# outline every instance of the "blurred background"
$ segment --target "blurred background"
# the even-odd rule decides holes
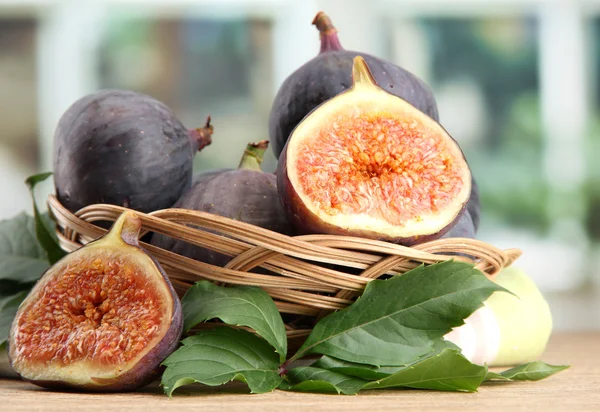
[[[196,157],[195,170],[236,166],[246,142],[268,138],[267,124],[273,98],[280,84],[290,73],[319,52],[319,36],[311,22],[318,10],[324,10],[334,21],[344,48],[371,53],[407,68],[432,86],[438,102],[441,122],[458,141],[465,152],[481,190],[483,215],[479,237],[497,246],[522,248],[524,254],[516,263],[531,275],[551,304],[556,330],[600,329],[600,159],[600,52],[600,0],[94,0],[0,0],[0,184],[3,200],[0,204],[0,220],[32,208],[23,179],[34,173],[51,170],[53,132],[59,118],[72,102],[88,93],[105,88],[128,88],[151,95],[169,105],[188,127],[201,126],[209,113],[216,128],[212,145]],[[264,170],[273,171],[277,162],[269,151]]]

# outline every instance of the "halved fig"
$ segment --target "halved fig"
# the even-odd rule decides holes
[[[128,211],[121,215],[106,235],[67,255],[48,270],[34,287],[19,308],[10,329],[8,345],[8,354],[12,368],[24,379],[46,388],[71,388],[94,391],[129,391],[145,385],[158,377],[160,364],[177,346],[182,333],[182,321],[181,304],[170,282],[158,263],[137,244],[142,221],[134,212]]]
[[[294,129],[278,163],[278,186],[281,198],[289,220],[301,233],[322,233],[360,236],[390,241],[408,245],[440,237],[452,227],[464,211],[471,192],[471,172],[460,147],[440,124],[401,98],[385,91],[377,85],[364,59],[358,55],[353,62],[353,87],[318,106]]]

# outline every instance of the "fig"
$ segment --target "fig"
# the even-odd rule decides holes
[[[462,214],[457,222],[449,231],[444,234],[441,238],[454,238],[459,237],[466,238],[470,238],[474,239],[476,236],[476,228],[468,208],[462,213]]]
[[[204,128],[187,130],[169,108],[161,102],[149,96],[128,90],[103,90],[83,97],[71,105],[60,119],[54,137],[54,181],[58,200],[72,213],[90,204],[103,203],[114,204],[147,213],[152,211],[169,207],[191,186],[194,154],[211,143],[212,128],[209,117]]]
[[[324,12],[319,12],[313,21],[320,34],[320,53],[300,67],[283,82],[276,95],[271,109],[269,121],[269,135],[275,155],[278,159],[291,132],[309,112],[325,101],[350,88],[352,84],[352,66],[354,57],[360,55],[366,60],[378,84],[387,91],[402,98],[437,121],[438,113],[437,105],[430,87],[412,73],[390,62],[362,52],[344,50],[338,37],[337,31],[330,19]]]
[[[470,196],[472,176],[461,148],[439,123],[403,99],[379,88],[364,58],[357,56],[353,62],[353,87],[317,107],[294,129],[279,159],[277,173],[280,196],[288,219],[300,233],[322,233],[360,236],[410,245],[441,237],[453,227],[463,214]]]
[[[19,307],[9,331],[8,350],[9,360],[14,371],[24,379],[40,386],[53,389],[67,388],[100,392],[132,390],[144,386],[159,376],[161,362],[177,347],[183,329],[181,304],[169,280],[160,266],[137,242],[142,222],[134,211],[126,211],[120,216],[106,235],[65,256],[45,272]]]
[[[177,201],[173,207],[206,212],[252,224],[269,230],[288,235],[292,234],[292,228],[287,220],[280,201],[277,187],[276,175],[261,171],[261,163],[269,142],[265,140],[254,143],[248,143],[237,169],[220,169],[208,171],[195,177],[193,186]],[[187,257],[218,266],[224,266],[232,257],[157,233],[153,235],[151,243],[162,248]]]

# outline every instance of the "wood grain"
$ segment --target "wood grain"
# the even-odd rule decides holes
[[[408,390],[382,390],[365,392],[355,396],[304,394],[279,391],[258,395],[249,394],[242,384],[234,384],[219,388],[211,388],[195,385],[178,389],[173,398],[169,400],[155,384],[137,392],[128,394],[87,394],[52,392],[18,380],[0,380],[0,410],[4,412],[15,411],[134,411],[150,412],[155,411],[233,411],[237,412],[254,411],[270,411],[285,412],[307,410],[316,411],[388,411],[392,410],[419,411],[435,410],[440,411],[500,410],[507,411],[523,410],[532,411],[600,411],[600,332],[557,334],[552,336],[546,351],[540,359],[551,364],[568,364],[572,367],[543,381],[484,384],[476,394]]]

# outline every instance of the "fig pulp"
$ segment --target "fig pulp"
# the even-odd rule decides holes
[[[461,149],[440,124],[404,100],[378,87],[364,59],[359,56],[354,59],[353,74],[353,86],[347,91],[325,102],[312,112],[294,129],[278,163],[278,188],[288,219],[301,233],[323,233],[360,236],[391,241],[407,245],[441,237],[456,223],[464,211],[471,192],[471,173]]]
[[[122,214],[106,235],[67,255],[48,270],[33,288],[19,308],[10,329],[8,345],[8,354],[12,368],[24,379],[46,388],[71,388],[93,391],[128,391],[145,385],[158,377],[160,363],[177,347],[182,331],[182,314],[181,304],[170,282],[158,263],[137,244],[142,221],[132,210]]]
[[[406,70],[387,61],[362,52],[344,50],[337,35],[337,31],[330,19],[325,13],[319,11],[313,22],[320,33],[321,46],[319,54],[292,73],[283,83],[276,94],[270,114],[269,125],[269,134],[275,156],[279,157],[291,132],[309,112],[325,101],[350,88],[352,84],[352,66],[354,57],[360,55],[366,60],[378,84],[387,91],[402,98],[434,119],[438,121],[438,110],[432,91],[422,80]]]
[[[173,207],[207,212],[221,216],[241,221],[283,234],[291,234],[292,229],[284,214],[276,186],[276,175],[262,171],[260,166],[269,141],[264,140],[259,142],[248,144],[240,162],[238,169],[224,169],[208,171],[194,178],[194,185],[177,201]],[[222,267],[231,259],[229,256],[160,234],[154,234],[152,240],[152,244],[190,258]]]
[[[149,96],[126,90],[104,90],[84,97],[74,103],[61,117],[54,135],[54,176],[57,198],[71,213],[91,204],[102,203],[113,204],[144,212],[148,212],[169,207],[191,186],[193,159],[196,152],[211,143],[212,127],[209,119],[204,128],[187,130],[168,107],[161,102]]]

